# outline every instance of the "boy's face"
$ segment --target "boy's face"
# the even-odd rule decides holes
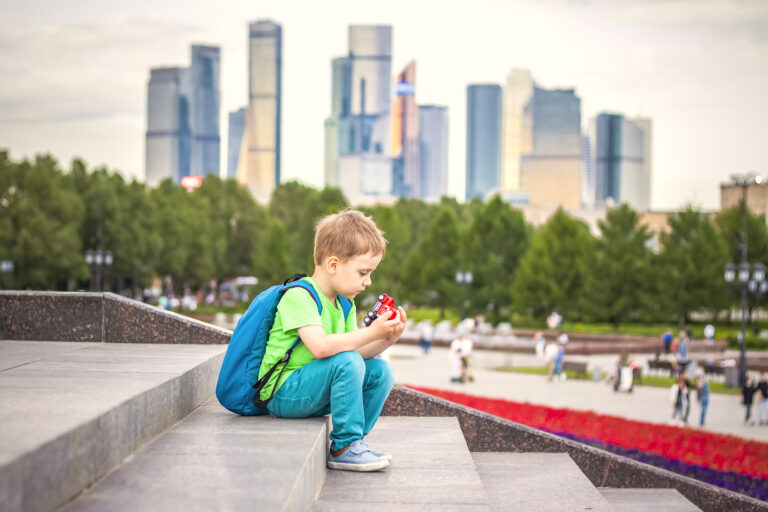
[[[330,261],[332,280],[336,292],[349,299],[352,299],[367,288],[371,283],[371,274],[377,267],[382,259],[382,255],[374,255],[370,253],[355,256],[345,261],[341,261],[333,256]]]

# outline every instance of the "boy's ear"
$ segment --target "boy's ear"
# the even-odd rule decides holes
[[[326,268],[330,275],[334,275],[338,270],[338,268],[341,262],[337,256],[330,256],[326,261]]]

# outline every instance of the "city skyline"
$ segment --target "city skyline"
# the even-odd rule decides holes
[[[121,8],[83,1],[64,9],[51,2],[49,8],[12,3],[0,25],[0,68],[5,79],[0,84],[0,146],[9,148],[14,158],[49,151],[67,167],[72,156],[81,156],[92,166],[105,164],[130,176],[142,177],[147,69],[185,61],[190,44],[216,45],[222,48],[222,96],[220,132],[227,133],[227,115],[247,102],[246,27],[249,21],[268,18],[284,26],[285,92],[283,124],[283,177],[323,186],[323,126],[330,94],[330,59],[345,52],[348,24],[391,24],[393,28],[393,69],[401,69],[413,59],[419,64],[418,103],[445,105],[455,113],[450,132],[448,192],[464,198],[465,87],[471,83],[504,83],[510,68],[529,69],[544,88],[574,88],[582,101],[582,124],[600,112],[619,112],[627,116],[654,119],[652,209],[678,208],[688,202],[715,210],[719,204],[719,186],[731,173],[752,170],[768,175],[768,156],[761,149],[761,119],[768,115],[768,101],[761,92],[768,87],[768,71],[756,64],[768,60],[768,6],[755,2],[709,2],[577,2],[553,1],[541,6],[527,1],[506,3],[486,1],[463,5],[474,20],[457,39],[450,23],[435,24],[425,39],[423,25],[438,3],[390,5],[386,9],[367,8],[351,2],[332,2],[334,6],[306,4],[302,9],[273,6],[256,11],[244,2],[226,1],[219,6],[173,3],[157,5],[142,1]],[[408,11],[409,18],[395,21],[393,13]]]

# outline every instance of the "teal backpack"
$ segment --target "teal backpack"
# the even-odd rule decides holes
[[[259,380],[258,377],[265,352],[270,331],[273,325],[278,304],[285,292],[292,288],[302,288],[311,294],[317,305],[319,314],[323,314],[321,302],[314,288],[309,282],[301,280],[307,274],[296,274],[280,285],[272,286],[258,295],[238,322],[230,340],[220,372],[216,389],[216,397],[224,407],[233,412],[242,415],[261,415],[268,414],[266,407],[274,392],[265,400],[260,400],[260,392],[278,366],[282,365],[278,379],[284,370],[296,345],[302,340],[298,337],[280,360]],[[352,307],[350,300],[338,295],[337,299],[346,319]]]

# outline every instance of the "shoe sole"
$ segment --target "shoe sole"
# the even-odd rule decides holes
[[[361,472],[368,472],[377,471],[388,468],[391,463],[385,459],[380,459],[379,461],[366,464],[344,463],[339,462],[327,461],[327,467],[332,469]]]

